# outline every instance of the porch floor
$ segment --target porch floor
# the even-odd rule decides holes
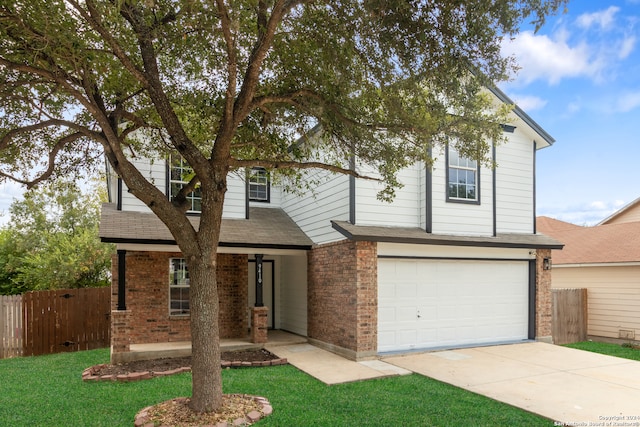
[[[130,345],[130,352],[126,353],[118,353],[118,363],[140,360],[144,360],[175,357],[183,357],[191,355],[191,341],[181,341],[179,342],[147,343]],[[296,334],[280,330],[268,330],[268,343],[251,343],[249,337],[234,339],[220,339],[221,351],[231,351],[255,349],[263,348],[267,344],[271,347],[307,343],[307,338]]]

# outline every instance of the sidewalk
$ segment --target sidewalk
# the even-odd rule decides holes
[[[330,385],[393,376],[410,374],[412,372],[379,360],[357,362],[349,360],[328,351],[321,349],[310,344],[274,345],[267,344],[264,348],[281,358],[286,358],[290,364],[312,376],[326,384]]]

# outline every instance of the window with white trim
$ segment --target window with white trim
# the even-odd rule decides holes
[[[169,314],[173,316],[186,315],[190,315],[189,295],[190,297],[190,282],[188,269],[185,260],[182,258],[170,258],[170,264],[169,287]]]
[[[269,175],[266,169],[258,167],[254,167],[249,172],[249,181],[248,196],[250,201],[270,202],[270,190]]]
[[[193,169],[187,163],[181,155],[171,154],[169,160],[169,197],[171,201],[179,192],[187,184],[193,173]],[[200,188],[198,187],[187,195],[186,198],[189,205],[188,212],[201,212],[201,201],[202,197]]]
[[[461,156],[454,148],[449,146],[447,156],[448,160],[447,177],[447,201],[474,202],[479,203],[479,170],[478,161]]]

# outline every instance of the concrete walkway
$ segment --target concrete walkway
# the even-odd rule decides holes
[[[492,398],[549,418],[561,425],[620,426],[640,426],[640,362],[597,354],[539,342],[483,347],[388,357],[383,358],[388,363]]]
[[[266,349],[281,358],[287,358],[288,362],[294,366],[328,385],[400,375],[412,374],[410,371],[379,360],[357,362],[349,360],[328,351],[321,349],[310,344],[276,345],[267,343]]]

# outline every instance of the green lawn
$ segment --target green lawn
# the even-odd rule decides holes
[[[498,402],[419,375],[414,375],[331,386],[327,386],[291,366],[224,370],[224,391],[252,394],[268,397],[274,408],[274,413],[257,424],[263,426],[493,426],[499,425],[520,426],[552,425],[551,421]],[[190,373],[132,383],[95,382],[83,383],[80,378],[83,368],[108,361],[108,349],[25,358],[0,360],[0,426],[131,426],[138,409],[174,397],[190,395]]]
[[[597,353],[640,361],[640,349],[632,348],[628,346],[624,346],[617,344],[606,343],[591,341],[586,341],[565,345],[568,347]]]

